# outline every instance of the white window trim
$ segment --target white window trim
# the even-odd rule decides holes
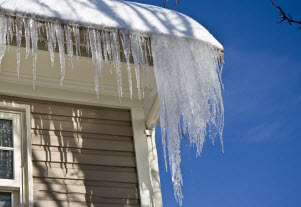
[[[12,103],[0,102],[0,114],[11,114],[8,116],[15,117],[20,117],[19,126],[21,133],[15,132],[15,126],[18,128],[18,124],[16,125],[14,126],[14,136],[17,135],[20,139],[20,155],[22,159],[19,164],[20,167],[19,185],[17,185],[17,182],[11,185],[11,188],[3,187],[3,185],[0,185],[1,192],[2,191],[12,192],[12,206],[15,207],[19,206],[24,207],[33,207],[33,188],[32,165],[31,137],[30,107],[28,105],[18,104]],[[8,182],[3,184],[9,184]],[[5,116],[0,116],[0,118],[3,117]],[[2,183],[3,178],[0,182]]]
[[[12,121],[13,131],[13,148],[13,170],[14,178],[12,179],[1,179],[0,177],[0,189],[5,189],[8,185],[9,187],[10,188],[14,188],[18,190],[20,188],[20,184],[21,164],[21,138],[22,134],[21,130],[21,115],[17,114],[7,111],[0,110],[0,119],[10,120]],[[0,149],[6,150],[10,150],[10,148],[6,147],[0,147]]]

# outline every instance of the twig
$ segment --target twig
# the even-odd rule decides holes
[[[173,8],[174,11],[176,7],[177,7],[181,0],[176,0],[175,4]]]
[[[298,21],[294,20],[291,16],[290,14],[286,14],[281,8],[281,7],[276,4],[276,2],[275,4],[273,0],[271,0],[273,6],[274,5],[280,12],[281,21],[277,23],[281,23],[285,21],[286,21],[291,25],[296,24],[301,25],[301,19],[300,21]],[[301,26],[297,29],[300,30],[301,28]]]
[[[181,128],[181,134],[187,141],[191,140],[189,138],[188,139],[184,133],[183,128]]]
[[[164,6],[165,9],[166,7],[166,3],[167,5],[168,0],[163,0]]]

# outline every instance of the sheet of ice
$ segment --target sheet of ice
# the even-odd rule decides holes
[[[167,146],[168,152],[169,164],[172,176],[175,196],[181,205],[183,197],[181,187],[183,184],[180,165],[181,161],[180,150],[181,141],[184,136],[188,136],[191,144],[196,147],[198,156],[202,151],[206,136],[212,139],[212,143],[216,137],[220,137],[222,143],[222,135],[224,124],[224,111],[221,91],[222,91],[219,75],[221,72],[218,61],[221,55],[219,50],[201,41],[185,38],[181,38],[158,35],[153,35],[151,39],[152,53],[154,61],[154,66],[158,92],[163,146]]]
[[[172,35],[184,37],[192,37],[209,43],[221,49],[222,49],[222,45],[201,25],[197,22],[189,17],[180,13],[166,9],[154,6],[126,1],[116,0],[74,0],[20,0],[1,0],[1,10],[4,10],[26,14],[30,16],[34,15],[45,19],[54,18],[55,20],[60,19],[69,22],[74,22],[78,24],[87,25],[97,27],[117,28],[146,33],[151,33]]]

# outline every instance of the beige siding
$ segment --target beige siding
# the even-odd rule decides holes
[[[31,105],[31,111],[33,165],[34,189],[34,205],[38,207],[57,207],[98,206],[139,206],[138,184],[130,114],[129,110],[105,108],[41,101],[0,96],[0,101],[13,102]]]

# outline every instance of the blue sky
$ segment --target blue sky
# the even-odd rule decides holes
[[[182,0],[177,10],[195,19],[208,29],[223,45],[225,49],[225,61],[223,77],[225,88],[223,93],[225,110],[225,126],[224,133],[225,153],[222,154],[219,142],[214,147],[208,141],[201,157],[196,158],[194,149],[189,147],[187,141],[182,142],[182,170],[184,183],[183,190],[184,195],[183,206],[222,207],[301,207],[301,138],[300,134],[301,124],[301,31],[286,24],[277,24],[278,12],[271,4],[269,0],[226,0]],[[157,143],[164,207],[178,206],[174,198],[170,176],[170,172],[165,173],[161,140],[158,129]],[[301,19],[301,0],[274,0],[297,19]],[[161,0],[145,0],[137,1],[161,6]]]

